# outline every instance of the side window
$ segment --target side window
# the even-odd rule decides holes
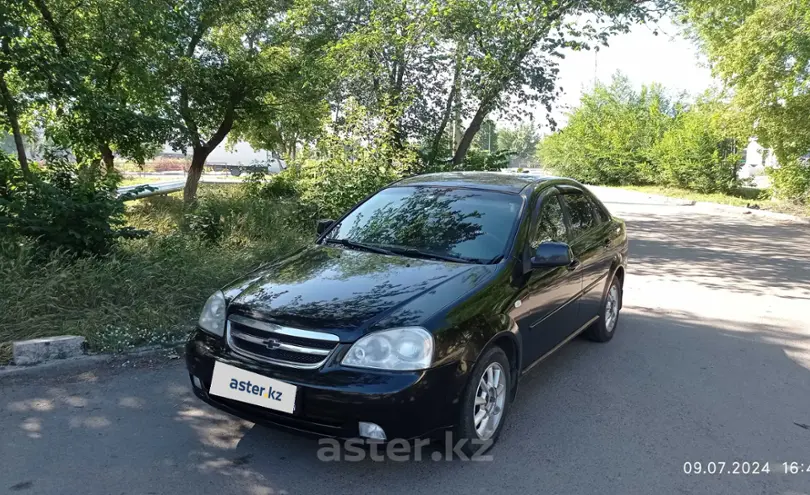
[[[567,193],[563,196],[568,209],[573,237],[578,237],[595,226],[597,222],[594,216],[594,212],[590,201],[585,195],[580,192]]]
[[[592,205],[593,210],[598,223],[602,223],[610,221],[610,217],[606,210],[597,203],[593,198],[589,198],[589,201]]]
[[[531,238],[531,245],[532,249],[536,249],[541,243],[549,241],[568,242],[562,208],[557,194],[553,194],[544,198],[535,230]]]

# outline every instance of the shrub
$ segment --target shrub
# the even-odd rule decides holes
[[[237,185],[207,187],[200,190],[199,202],[209,215],[224,219],[217,240],[211,240],[182,225],[188,212],[179,197],[153,197],[129,203],[128,219],[132,227],[151,230],[155,233],[145,238],[120,240],[106,256],[75,257],[61,251],[52,252],[43,260],[34,241],[24,238],[10,239],[0,236],[0,305],[0,344],[13,340],[63,334],[84,335],[93,350],[115,351],[134,346],[181,340],[192,328],[204,301],[217,288],[265,263],[294,252],[314,236],[314,226],[303,224],[294,211],[279,202],[246,196]]]
[[[774,193],[778,197],[791,200],[798,203],[806,203],[810,202],[810,164],[804,158],[799,160],[789,161],[779,167],[773,168],[768,168],[767,172],[771,179]]]
[[[393,147],[385,131],[386,125],[374,118],[369,117],[362,106],[349,102],[346,107],[345,118],[319,140],[316,148],[301,154],[299,161],[270,181],[265,190],[266,194],[276,197],[288,197],[296,193],[306,213],[316,217],[337,217],[368,195],[405,175],[408,171],[414,169],[417,162],[417,153],[406,145],[405,149]]]
[[[665,95],[664,89],[657,85],[642,88],[640,92],[635,90],[626,78],[616,75],[609,86],[598,84],[591,93],[583,95],[580,106],[570,113],[567,126],[559,132],[545,138],[538,146],[538,159],[542,167],[551,169],[561,175],[573,177],[587,183],[620,185],[649,183],[654,181],[656,175],[650,154],[654,144],[659,140],[668,127],[677,108]]]
[[[299,193],[298,188],[298,182],[300,178],[300,170],[298,166],[292,166],[272,176],[266,184],[265,184],[259,193],[266,198],[290,198],[297,197]]]
[[[739,182],[737,176],[741,154],[734,152],[733,140],[725,139],[725,134],[716,121],[716,115],[697,108],[679,115],[673,124],[654,147],[652,153],[658,173],[655,183],[661,185],[679,187],[703,193],[723,192],[728,193],[737,187]]]
[[[5,235],[20,235],[34,240],[42,252],[64,250],[78,255],[103,254],[109,251],[115,239],[122,237],[138,237],[144,233],[125,226],[123,202],[117,197],[117,184],[119,177],[114,174],[105,174],[97,164],[77,165],[62,157],[50,157],[46,169],[32,169],[31,177],[24,179],[16,163],[6,157],[0,163],[0,231]]]

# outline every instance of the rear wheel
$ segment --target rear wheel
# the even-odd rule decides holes
[[[503,428],[510,403],[509,394],[512,380],[509,361],[503,350],[496,346],[486,351],[475,366],[470,376],[470,380],[462,402],[459,421],[453,440],[456,444],[464,442],[459,449],[469,456],[482,453],[494,444]]]
[[[613,338],[618,322],[622,295],[622,284],[620,278],[614,277],[605,295],[600,308],[599,318],[585,333],[586,337],[593,341],[602,342],[606,342]]]

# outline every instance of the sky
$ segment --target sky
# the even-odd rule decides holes
[[[594,75],[602,82],[608,82],[617,70],[621,70],[636,87],[656,81],[674,93],[684,91],[696,95],[717,84],[712,77],[705,60],[695,45],[680,34],[678,28],[666,19],[655,25],[635,25],[629,33],[615,36],[610,39],[608,47],[602,47],[599,52],[590,51],[568,52],[565,59],[560,61],[559,85],[563,87],[565,93],[552,110],[552,114],[561,126],[565,121],[565,109],[577,106],[582,91],[593,87]],[[538,111],[539,123],[545,127],[545,118]],[[657,27],[659,33],[656,37],[652,32]]]

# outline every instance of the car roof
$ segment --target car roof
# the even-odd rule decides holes
[[[530,173],[492,172],[444,172],[419,175],[398,181],[394,186],[432,186],[455,187],[465,187],[515,193],[520,193],[529,185],[541,183],[556,178]]]

